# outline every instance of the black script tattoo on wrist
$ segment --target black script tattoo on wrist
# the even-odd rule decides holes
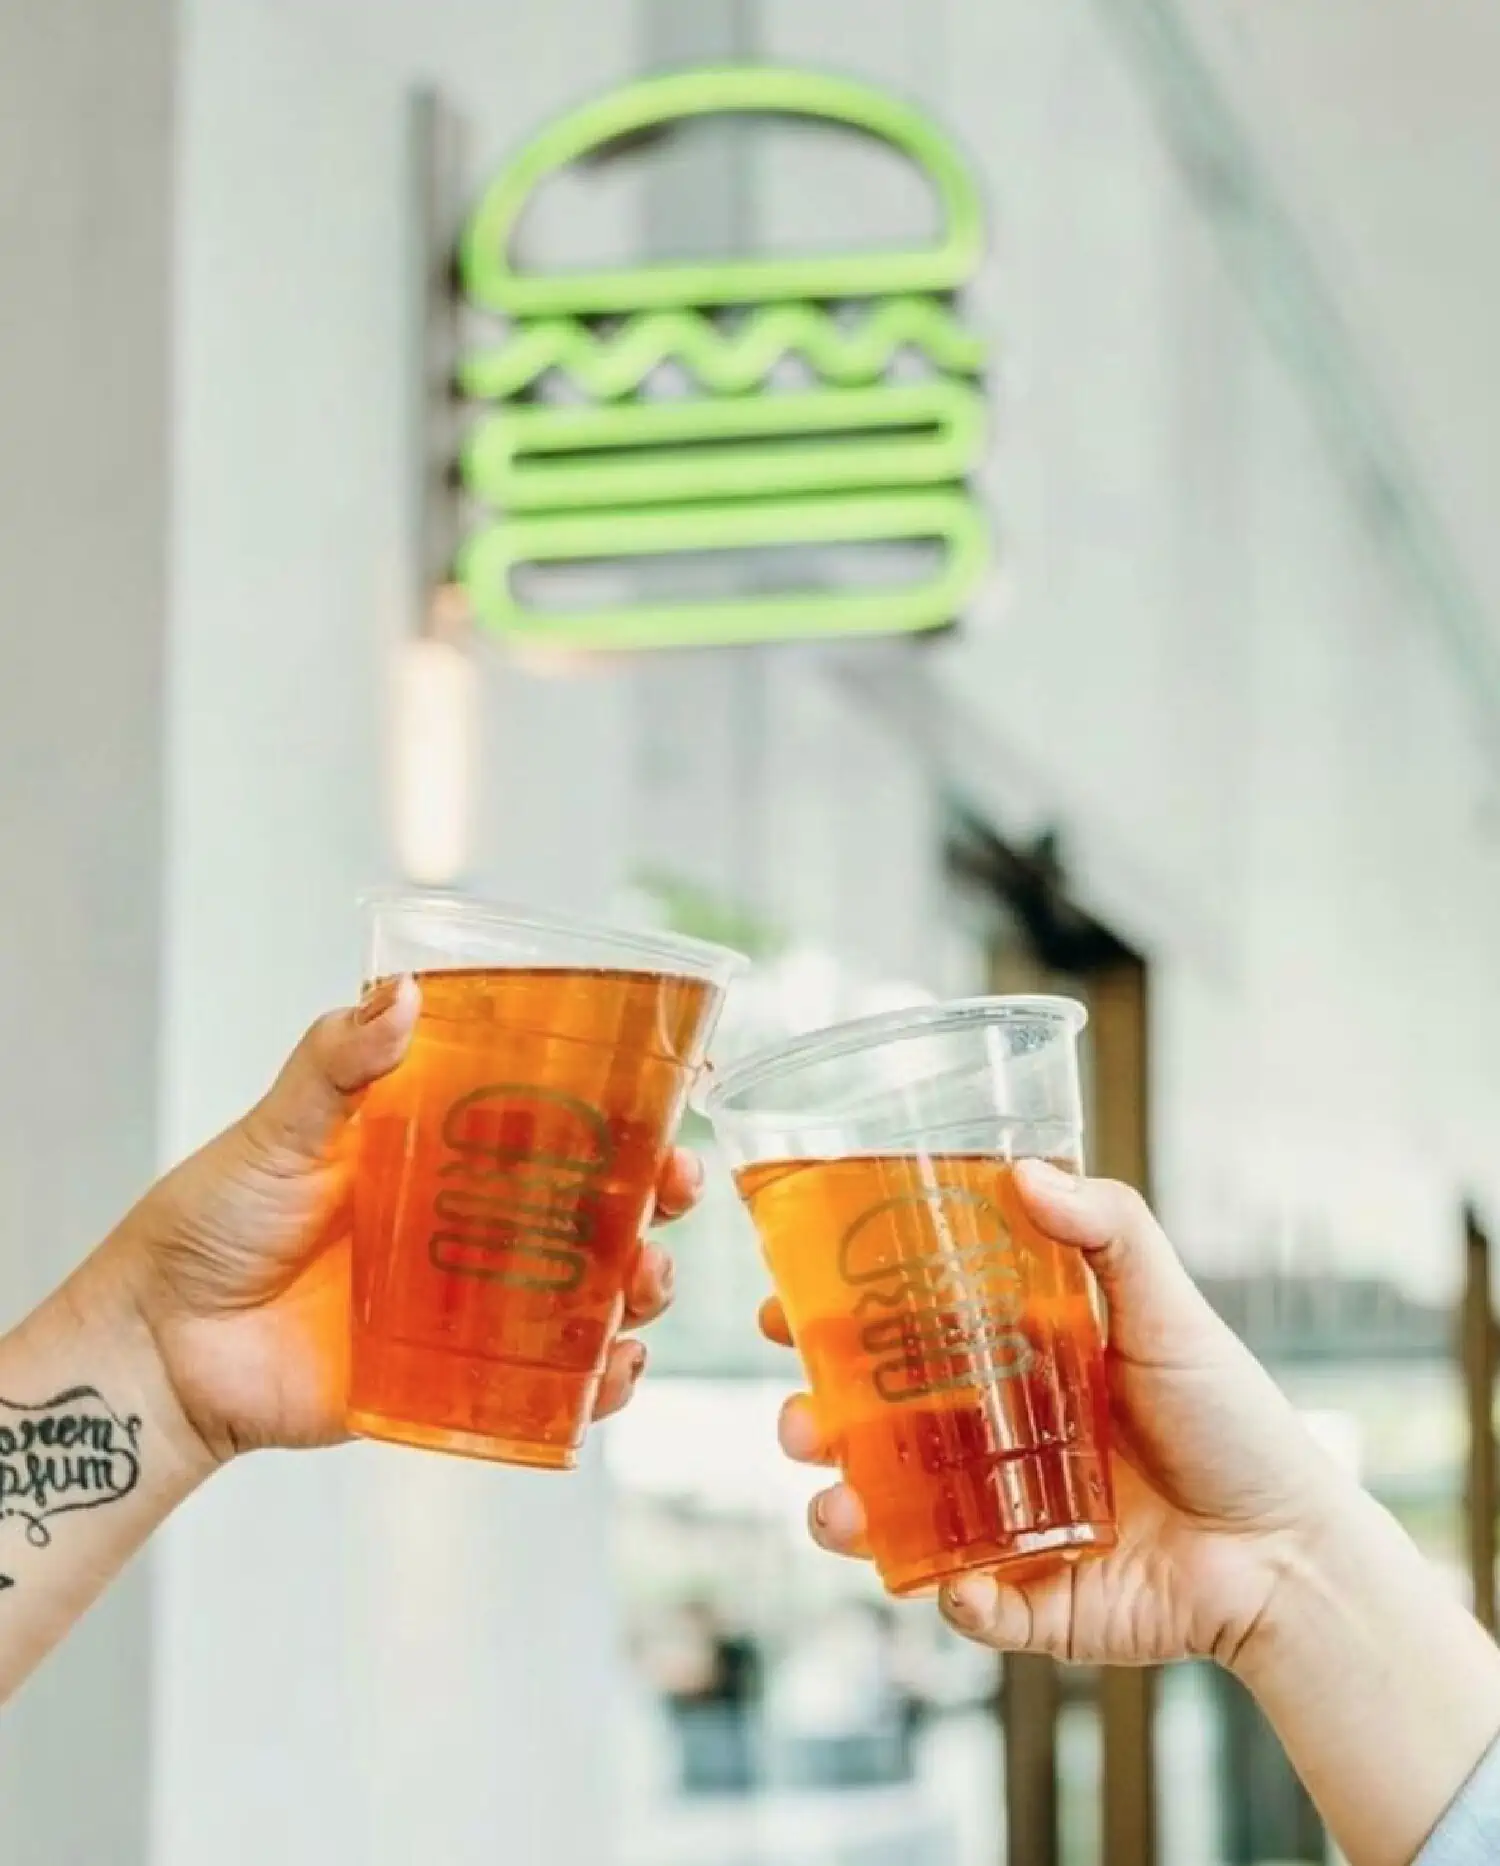
[[[0,1398],[0,1530],[12,1518],[23,1523],[28,1544],[43,1549],[53,1540],[49,1522],[60,1515],[97,1508],[122,1499],[135,1489],[140,1477],[140,1417],[118,1415],[95,1387],[77,1386],[36,1404]],[[0,1591],[15,1585],[12,1578],[0,1573]]]

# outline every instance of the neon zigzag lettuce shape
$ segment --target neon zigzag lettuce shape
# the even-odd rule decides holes
[[[661,308],[949,292],[974,273],[983,254],[983,218],[975,182],[953,145],[933,124],[899,99],[858,83],[820,73],[759,66],[707,67],[649,77],[596,100],[541,131],[493,180],[467,225],[459,255],[464,288],[473,304],[509,319],[610,315]],[[927,176],[937,198],[942,225],[938,241],[911,248],[801,256],[728,258],[560,273],[527,273],[513,260],[513,235],[530,198],[547,176],[618,141],[677,122],[721,114],[800,117],[843,126],[891,145]]]
[[[780,359],[792,353],[803,357],[823,380],[844,386],[878,381],[902,348],[917,348],[933,365],[957,374],[977,374],[985,356],[983,342],[963,327],[946,307],[931,299],[908,297],[884,301],[859,326],[843,327],[817,305],[782,304],[754,314],[737,330],[722,329],[696,310],[643,312],[615,334],[597,336],[571,317],[520,327],[504,345],[469,358],[459,368],[462,392],[478,399],[508,399],[555,368],[597,400],[616,400],[640,387],[653,370],[668,359],[683,364],[702,387],[725,395],[745,392],[764,380]]]

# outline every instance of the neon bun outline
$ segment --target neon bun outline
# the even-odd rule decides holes
[[[950,292],[975,272],[983,255],[983,215],[977,188],[953,144],[922,115],[890,94],[848,79],[802,70],[755,65],[693,69],[649,77],[591,102],[540,132],[492,181],[465,230],[460,251],[465,293],[479,307],[510,318],[562,315],[592,316],[663,307]],[[514,269],[509,254],[517,223],[533,191],[552,173],[623,137],[691,119],[735,113],[811,118],[865,132],[894,146],[931,177],[947,225],[937,246],[848,254],[660,263],[557,274],[532,274]]]

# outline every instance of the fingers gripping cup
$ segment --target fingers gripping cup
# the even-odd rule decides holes
[[[1014,1180],[1015,1162],[1033,1156],[1078,1171],[1083,1153],[1076,1043],[1086,1013],[1060,998],[989,998],[891,1014],[833,1028],[747,1060],[715,1081],[703,1098],[757,1229],[824,1425],[867,1517],[869,1548],[892,1593],[918,1594],[969,1568],[998,1569],[1019,1576],[1114,1546],[1102,1334],[1091,1275],[1077,1253],[1046,1238],[1028,1219]]]
[[[441,897],[377,899],[369,909],[369,978],[414,971],[423,994],[420,1016],[406,1059],[368,1092],[360,1110],[355,1195],[350,1429],[362,1435],[533,1466],[566,1469],[576,1462],[612,1340],[622,1320],[625,1284],[661,1167],[739,956],[703,942],[619,931]]]

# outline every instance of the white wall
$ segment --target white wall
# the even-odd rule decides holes
[[[0,1076],[0,1333],[100,1238],[151,1177],[157,1149],[162,752],[171,202],[172,8],[162,0],[105,10],[81,0],[0,2],[0,972],[6,980],[5,1067]],[[140,1562],[0,1722],[0,1848],[8,1859],[57,1866],[84,1859],[144,1862],[150,1615],[147,1565]]]
[[[1500,559],[1493,511],[1500,460],[1492,385],[1493,332],[1500,307],[1500,271],[1488,233],[1500,171],[1500,145],[1493,133],[1493,97],[1500,64],[1500,20],[1484,0],[1451,0],[1438,11],[1418,0],[1390,0],[1376,8],[1351,0],[1328,0],[1316,7],[1269,8],[1248,0],[1184,0],[1180,9],[1296,217],[1336,288],[1339,311],[1374,371],[1381,399],[1399,416],[1428,486],[1492,615],[1500,604]]]
[[[547,5],[414,7],[324,0],[196,0],[185,8],[181,197],[178,504],[173,642],[168,1146],[180,1152],[243,1107],[312,1014],[351,995],[359,981],[355,894],[387,877],[383,720],[405,585],[402,155],[406,85],[432,77],[477,126],[476,162],[531,122],[622,68],[625,20],[594,8],[583,40]],[[329,1866],[487,1865],[608,1861],[611,1842],[608,1723],[613,1644],[599,1470],[550,1481],[363,1447],[321,1458],[263,1457],[225,1475],[171,1528],[162,1568],[153,1866]],[[608,891],[607,840],[561,875],[525,747],[546,740],[545,693],[509,714],[499,683],[487,766],[500,778],[481,868],[503,862],[511,888],[535,896]]]
[[[399,541],[395,440],[385,413],[399,330],[386,280],[395,229],[389,204],[401,174],[399,129],[385,88],[358,57],[338,61],[269,9],[235,4],[185,9],[182,79],[177,456],[167,1048],[169,1152],[181,1153],[233,1117],[261,1089],[307,1020],[352,993],[359,958],[351,897],[383,873],[380,769],[383,663]],[[162,1569],[152,1857],[162,1862],[341,1857],[361,1805],[354,1732],[361,1626],[348,1587],[360,1471],[354,1457],[252,1462],[221,1477],[167,1533]]]
[[[1485,958],[1500,933],[1500,867],[1481,823],[1482,771],[1465,712],[1414,604],[1333,475],[1298,400],[1265,349],[1161,141],[1135,76],[1089,0],[931,8],[909,0],[766,0],[766,45],[773,56],[853,70],[914,95],[954,129],[982,169],[993,214],[994,253],[967,301],[999,358],[997,433],[985,481],[1000,527],[1006,569],[960,639],[928,660],[949,699],[984,726],[950,762],[971,790],[1005,805],[1022,768],[1029,807],[1061,827],[1086,891],[1162,961],[1158,1140],[1164,1197],[1200,1261],[1268,1239],[1330,1234],[1333,1248],[1435,1292],[1457,1275],[1456,1202],[1463,1183],[1500,1192],[1494,1161],[1500,1090],[1492,1063],[1500,1012]],[[806,178],[769,168],[766,182],[773,228],[816,227],[821,206]]]

